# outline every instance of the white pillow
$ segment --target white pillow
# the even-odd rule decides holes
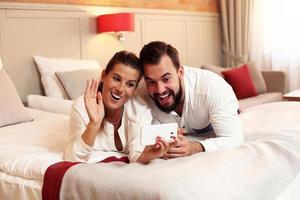
[[[27,97],[28,107],[35,109],[41,110],[43,111],[57,113],[61,114],[70,115],[73,102],[72,100],[59,99],[57,98],[48,97],[40,95],[28,95]]]
[[[2,59],[0,57],[0,69],[4,68],[3,67]]]
[[[63,87],[58,79],[55,75],[55,72],[71,71],[75,70],[84,69],[100,69],[100,66],[96,60],[83,60],[79,59],[61,58],[49,58],[37,56],[34,56],[34,59],[37,65],[39,71],[41,75],[41,80],[46,96],[57,98],[65,99],[69,99]]]

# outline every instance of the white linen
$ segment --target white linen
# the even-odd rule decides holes
[[[220,151],[195,154],[189,157],[182,158],[165,161],[163,160],[157,160],[145,166],[137,163],[132,163],[128,165],[120,163],[77,165],[72,168],[65,174],[59,199],[145,199],[205,199],[216,200],[220,199],[231,200],[262,200],[274,200],[284,191],[300,172],[300,128],[296,130],[277,130],[261,131],[260,136],[257,140],[249,142],[235,148]]]
[[[38,110],[27,108],[32,116],[34,120],[31,122],[22,123],[0,128],[0,172],[8,175],[23,179],[32,179],[40,181],[43,180],[43,176],[47,168],[54,163],[62,161],[65,144],[69,130],[69,116],[60,114],[45,112]],[[110,156],[114,156],[119,157],[127,155],[115,152],[94,152],[91,156],[90,160],[96,162]]]
[[[98,165],[99,172],[104,171],[105,185],[106,191],[105,195],[115,191],[113,195],[117,196],[115,188],[120,192],[119,197],[136,189],[139,196],[143,190],[147,194],[152,191],[165,193],[166,189],[170,189],[176,194],[181,193],[176,199],[187,199],[197,193],[197,190],[208,190],[197,199],[205,199],[207,193],[219,195],[219,199],[224,199],[222,193],[241,194],[240,199],[250,199],[255,196],[270,194],[270,196],[262,199],[295,200],[300,199],[299,188],[300,184],[299,159],[300,111],[300,102],[280,102],[262,105],[247,109],[240,115],[243,125],[246,143],[236,149],[194,155],[196,162],[189,158],[177,159],[166,162],[158,159],[149,165],[131,164],[118,171],[118,166],[112,168],[113,164],[102,164]],[[64,139],[67,135],[68,117],[63,115],[47,113],[30,109],[32,115],[37,121],[33,121],[37,126],[45,130],[40,133],[30,131],[33,125],[26,123],[0,128],[0,199],[40,199],[36,192],[41,190],[41,182],[43,174],[47,167],[54,162],[61,160],[61,155],[64,145]],[[39,166],[32,166],[33,162],[26,163],[30,156],[41,161],[36,162]],[[192,188],[184,189],[181,185],[193,183]],[[220,195],[218,185],[225,181],[228,185],[222,185]],[[163,183],[172,183],[173,188],[166,188]],[[253,188],[257,190],[248,197],[247,192]],[[148,180],[152,183],[146,190],[144,185]],[[38,177],[38,180],[31,180],[23,177]],[[15,159],[11,159],[4,154],[10,154]],[[120,173],[124,171],[135,172],[128,174]],[[101,154],[102,158],[112,155],[108,153],[107,155]],[[52,161],[47,162],[47,155]],[[262,184],[262,182],[269,177],[268,181]],[[242,181],[239,185],[233,182]],[[155,196],[157,200],[163,196]],[[196,168],[196,174],[191,171]],[[178,175],[173,176],[178,169]],[[186,173],[190,178],[186,179]],[[108,181],[105,177],[112,179]],[[196,175],[202,172],[201,176]],[[273,189],[269,190],[272,185]]]
[[[254,141],[258,138],[262,137],[262,134],[265,134],[265,131],[269,130],[283,130],[299,131],[297,135],[300,135],[300,102],[292,102],[276,102],[265,104],[258,105],[244,110],[240,115],[240,118],[242,122],[245,141]],[[269,135],[273,133],[270,131]]]
[[[27,97],[28,107],[31,108],[48,112],[51,112],[61,114],[70,115],[73,101],[71,100],[54,98],[40,95],[28,95]]]
[[[62,85],[58,79],[55,75],[55,72],[60,71],[60,72],[65,71],[70,71],[82,69],[100,69],[100,66],[96,60],[70,59],[72,58],[49,58],[38,56],[34,56],[34,59],[37,65],[39,71],[41,75],[41,79],[43,87],[47,96],[59,98],[68,99],[67,95]]]
[[[43,180],[43,175],[46,170],[51,164],[61,161],[64,144],[68,134],[69,117],[65,115],[53,114],[31,109],[28,109],[35,121],[23,123],[15,125],[4,127],[0,129],[0,171],[13,176],[17,176],[29,179]]]
[[[290,183],[290,185],[280,194],[276,200],[299,200],[300,198],[300,189],[299,191],[300,185],[300,173],[298,173],[298,174],[294,181]]]
[[[41,180],[29,179],[21,178],[23,177],[9,175],[0,171],[0,199],[3,200],[40,200],[42,199],[41,190],[42,186],[42,182]]]
[[[219,151],[196,154],[189,157],[165,161],[161,160],[156,160],[145,166],[137,163],[126,165],[119,163],[80,165],[74,167],[66,173],[61,190],[60,199],[70,198],[75,199],[81,198],[86,199],[108,198],[113,199],[232,199],[266,200],[283,199],[288,196],[299,200],[299,192],[294,192],[299,184],[300,166],[300,111],[300,102],[281,102],[262,105],[245,110],[240,117],[244,125],[244,131],[246,135],[246,143],[238,147]],[[294,191],[286,194],[286,189],[290,184]],[[94,187],[86,187],[87,180],[90,185]],[[83,184],[78,186],[78,179]],[[79,171],[84,173],[79,177]],[[298,179],[298,184],[292,183]]]

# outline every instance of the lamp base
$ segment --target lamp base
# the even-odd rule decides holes
[[[124,33],[122,32],[116,32],[116,34],[118,38],[120,41],[124,41],[125,39]]]

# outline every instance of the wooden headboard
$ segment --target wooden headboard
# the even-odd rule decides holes
[[[58,58],[75,58],[94,59],[98,61],[101,66],[105,66],[109,59],[116,51],[124,49],[135,52],[137,55],[144,44],[154,40],[161,40],[169,43],[176,47],[179,51],[182,64],[198,67],[200,65],[209,63],[217,65],[221,63],[221,40],[219,16],[213,13],[200,13],[173,11],[141,9],[63,5],[36,4],[16,3],[0,3],[0,56],[3,62],[3,67],[8,73],[12,79],[23,101],[26,102],[26,96],[29,94],[44,94],[40,80],[40,76],[33,60],[33,55]],[[115,37],[113,33],[96,34],[95,21],[95,17],[100,14],[116,12],[131,12],[135,13],[135,32],[131,32],[125,33],[126,40],[121,42]]]

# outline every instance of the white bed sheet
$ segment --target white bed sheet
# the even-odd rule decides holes
[[[0,199],[10,199],[40,199],[42,182],[43,175],[48,166],[56,162],[61,161],[61,158],[65,140],[68,134],[68,116],[51,113],[30,109],[33,119],[39,119],[29,123],[18,124],[13,126],[4,127],[0,129]],[[241,115],[241,119],[243,124],[245,137],[247,141],[252,141],[261,137],[260,133],[265,134],[265,130],[274,128],[289,131],[293,130],[300,133],[300,114],[294,110],[300,110],[300,102],[283,102],[281,103],[274,103],[258,106],[244,110]],[[280,195],[276,200],[295,199],[300,199],[300,174],[299,174]],[[35,132],[31,128],[38,127],[44,130]]]
[[[41,191],[42,187],[42,181],[33,179],[27,179],[17,176],[12,176],[4,173],[0,171],[0,199],[3,200],[38,200],[42,199]]]
[[[41,199],[41,193],[43,176],[47,168],[51,165],[62,160],[62,154],[66,140],[68,136],[69,120],[69,116],[61,114],[46,112],[29,108],[28,109],[34,120],[34,121],[9,126],[0,128],[0,199],[12,200],[19,199],[26,200]],[[95,162],[104,159],[105,157],[112,156],[120,157],[125,155],[115,152],[101,152],[101,156],[99,152],[92,154],[90,162]]]
[[[49,165],[62,160],[62,153],[65,141],[68,135],[69,117],[65,115],[51,113],[30,109],[29,110],[34,120],[30,122],[23,123],[5,127],[0,129],[0,171],[9,175],[23,177],[21,178],[41,180],[43,179],[43,175]]]
[[[278,102],[263,104],[243,110],[240,116],[243,126],[243,132],[246,142],[251,141],[257,140],[258,138],[262,137],[266,130],[275,130],[273,131],[281,130],[285,132],[292,131],[298,133],[300,136],[300,102],[295,102],[290,101],[286,102]],[[297,176],[289,185],[275,200],[300,200],[300,172]],[[272,134],[272,132],[269,133]]]
[[[264,130],[270,129],[283,130],[292,130],[299,131],[300,136],[300,102],[294,102],[288,101],[290,102],[278,102],[263,104],[256,106],[243,110],[241,114],[240,113],[240,118],[242,122],[243,128],[243,133],[246,141],[253,141],[260,137],[264,134]]]

